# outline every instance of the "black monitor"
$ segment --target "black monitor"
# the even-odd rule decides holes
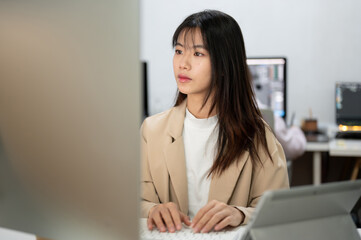
[[[360,105],[361,101],[361,82],[337,82],[336,85],[336,122],[338,125],[355,126],[361,126],[361,109]]]
[[[142,61],[142,104],[143,114],[143,118],[145,118],[149,116],[149,111],[148,94],[148,70],[147,63],[146,61]]]
[[[256,97],[260,102],[273,110],[275,115],[286,118],[286,81],[287,77],[286,72],[287,61],[285,57],[268,57],[264,58],[248,58],[247,63],[253,80],[253,84],[254,90]]]

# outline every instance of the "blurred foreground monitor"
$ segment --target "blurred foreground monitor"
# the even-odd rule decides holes
[[[114,1],[75,0],[71,1],[0,1],[0,186],[0,226],[26,232],[53,239],[105,239],[137,239],[138,234],[139,164],[139,129],[141,118],[141,68],[139,60],[139,2],[134,0]]]

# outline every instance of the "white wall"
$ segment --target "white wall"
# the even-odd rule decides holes
[[[162,0],[141,0],[141,58],[149,63],[149,85],[150,113],[153,114],[164,110],[173,104],[176,88],[172,67],[173,50],[171,46],[172,34],[183,19],[192,13],[206,9],[215,9],[223,11],[234,17],[240,25],[244,35],[247,53],[248,57],[265,56],[286,56],[288,60],[288,104],[287,108],[289,117],[292,112],[296,112],[296,122],[307,116],[310,107],[320,122],[335,122],[334,98],[335,86],[335,81],[352,81],[361,82],[361,0],[305,0],[301,1],[291,0],[222,0],[200,0],[196,1],[186,0],[181,2]]]

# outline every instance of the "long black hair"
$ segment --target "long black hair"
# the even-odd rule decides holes
[[[172,43],[174,48],[180,35],[184,32],[184,39],[187,34],[194,34],[195,30],[199,29],[203,39],[203,43],[210,54],[212,74],[210,88],[204,100],[203,108],[208,101],[212,101],[209,115],[216,108],[218,115],[218,121],[219,133],[217,143],[217,151],[216,158],[209,174],[221,174],[235,161],[248,150],[253,164],[262,164],[257,149],[262,146],[272,161],[272,159],[267,145],[265,125],[256,103],[249,72],[246,61],[246,53],[242,33],[240,28],[236,21],[230,16],[222,12],[214,10],[206,10],[191,15],[184,20],[174,33]],[[183,102],[188,96],[178,91],[175,106]],[[212,99],[209,97],[214,93]]]

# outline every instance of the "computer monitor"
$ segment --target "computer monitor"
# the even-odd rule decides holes
[[[0,179],[0,227],[21,231],[56,240],[111,239],[137,239],[139,215],[139,169],[140,163],[139,130],[141,122],[141,65],[139,59],[139,1],[128,0],[118,1],[75,0],[69,1],[41,1],[0,1]]]
[[[143,118],[145,118],[149,116],[149,111],[148,94],[148,65],[146,61],[142,61],[142,87],[143,85],[142,92],[142,102],[143,114]]]
[[[338,125],[353,126],[361,126],[361,109],[360,105],[361,101],[361,82],[337,82],[336,85],[335,103],[336,109],[336,122]]]
[[[254,91],[256,95],[256,97],[260,102],[273,110],[275,115],[286,118],[287,110],[286,86],[287,80],[286,69],[287,65],[287,61],[285,57],[269,57],[265,58],[248,58],[247,63],[253,82]]]

